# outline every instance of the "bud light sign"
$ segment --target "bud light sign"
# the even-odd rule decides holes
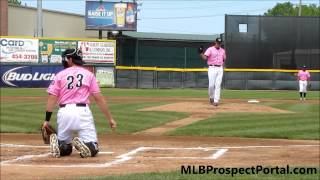
[[[0,87],[47,87],[53,79],[56,73],[57,73],[63,69],[63,67],[61,66],[1,66],[1,78]]]

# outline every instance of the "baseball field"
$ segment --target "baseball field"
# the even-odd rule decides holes
[[[111,132],[102,114],[94,103],[91,106],[99,136],[100,153],[97,157],[82,159],[75,150],[70,157],[52,158],[49,153],[49,146],[43,144],[40,133],[40,126],[43,122],[47,95],[45,89],[39,88],[1,88],[1,106],[0,110],[1,127],[1,179],[77,179],[114,179],[118,180],[137,179],[155,179],[159,180],[186,179],[289,179],[318,179],[320,164],[320,124],[319,115],[320,95],[319,91],[308,92],[307,101],[299,101],[298,91],[263,91],[223,90],[221,104],[217,107],[210,105],[206,89],[124,89],[112,88],[102,89],[114,118],[118,124],[117,131]],[[264,169],[258,173],[241,173],[241,168],[246,169],[259,166]],[[286,172],[276,174],[275,167],[280,168],[286,168]],[[56,127],[56,108],[51,122]],[[233,175],[228,173],[228,168],[238,172]]]

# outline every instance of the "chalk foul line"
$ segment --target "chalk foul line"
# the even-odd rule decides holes
[[[218,159],[228,151],[228,149],[235,149],[258,148],[286,148],[291,147],[298,148],[313,147],[320,146],[316,144],[311,145],[289,145],[267,146],[240,146],[218,147],[191,147],[187,148],[173,147],[139,147],[128,152],[115,157],[115,159],[109,162],[101,163],[80,164],[58,165],[42,165],[20,164],[16,163],[24,160],[29,160],[35,158],[47,157],[51,153],[47,153],[38,155],[28,155],[20,156],[16,158],[11,160],[1,161],[0,165],[13,165],[26,166],[49,167],[63,167],[61,168],[69,167],[73,167],[77,168],[82,167],[88,168],[89,166],[94,168],[99,167],[103,168],[121,164],[134,158],[135,154],[149,150],[194,150],[207,151],[211,151],[216,150],[211,156],[207,157],[158,157],[160,156],[151,157],[149,158],[160,159],[201,159],[214,160]],[[3,147],[44,147],[48,148],[48,146],[37,146],[25,145],[3,144],[1,142],[0,146]],[[114,152],[99,152],[102,154],[111,154]]]

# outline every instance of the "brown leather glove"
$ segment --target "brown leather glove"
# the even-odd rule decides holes
[[[57,132],[55,130],[49,123],[44,123],[41,127],[42,139],[43,137],[44,144],[50,144],[50,135]]]

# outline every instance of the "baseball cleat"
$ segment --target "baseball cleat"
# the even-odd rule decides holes
[[[91,157],[91,152],[88,146],[86,145],[85,144],[80,138],[76,137],[74,138],[73,139],[73,144],[76,149],[80,152],[80,155],[82,158]]]
[[[214,101],[214,99],[212,98],[209,99],[211,105],[213,105]]]
[[[216,102],[213,103],[214,106],[218,106],[218,103]]]
[[[59,146],[58,139],[56,134],[51,134],[50,137],[50,144],[51,152],[52,156],[57,158],[60,157],[60,151]]]

